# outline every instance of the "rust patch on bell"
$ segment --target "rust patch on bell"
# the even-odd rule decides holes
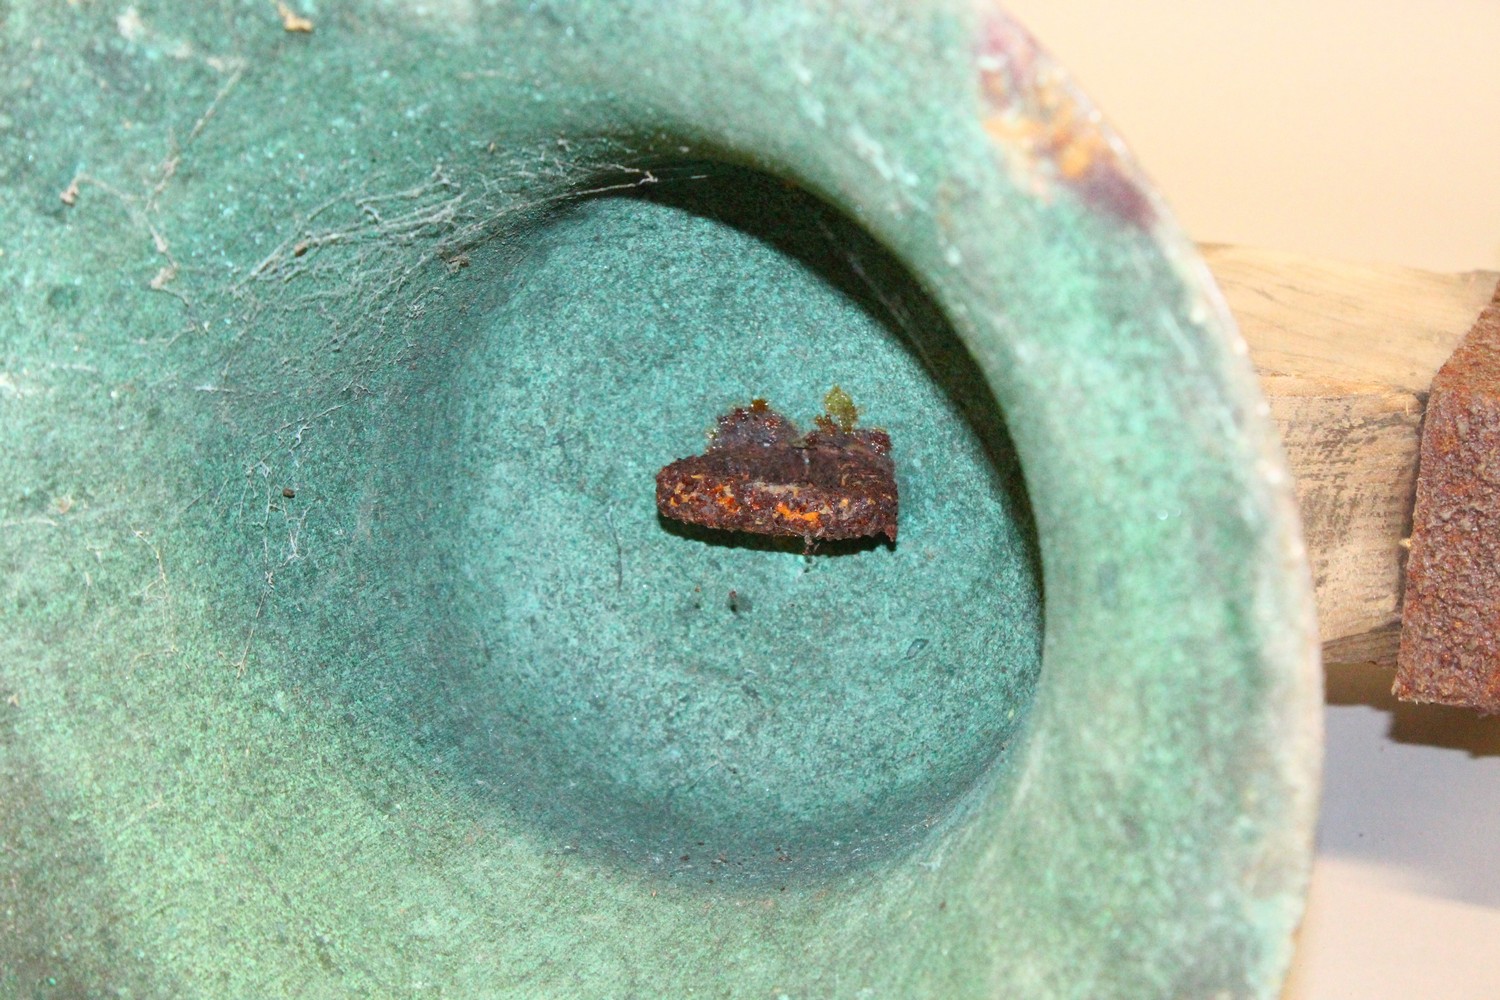
[[[1471,707],[1489,714],[1500,713],[1500,292],[1434,379],[1424,419],[1410,554],[1407,567],[1400,650],[1394,692],[1401,699]]]
[[[847,394],[835,386],[824,399],[826,411],[806,435],[761,398],[720,417],[706,453],[672,462],[657,473],[657,508],[663,517],[714,529],[801,538],[810,546],[813,542],[883,536],[893,543],[897,537],[898,496],[889,435],[881,429],[855,429],[857,412]]]
[[[1120,141],[1104,123],[1102,116],[1025,29],[1000,11],[993,11],[987,20],[977,56],[983,110],[982,127],[1001,150],[1013,179],[1039,197],[1048,198],[1058,186],[1073,191],[1081,200],[1132,225],[1147,229],[1155,223],[1156,211],[1139,174]]]

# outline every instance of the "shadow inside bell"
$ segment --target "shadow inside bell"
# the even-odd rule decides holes
[[[713,528],[681,521],[658,513],[658,521],[662,530],[672,535],[710,546],[726,547],[760,551],[797,554],[813,558],[848,556],[883,548],[894,549],[897,543],[887,540],[884,536],[812,541],[796,536],[779,536]]]

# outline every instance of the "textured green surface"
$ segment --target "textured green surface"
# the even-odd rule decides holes
[[[852,4],[354,4],[316,11],[312,36],[283,33],[271,4],[0,5],[0,804],[0,996],[1274,996],[1306,877],[1315,790],[1317,688],[1307,590],[1286,484],[1233,333],[1198,264],[1060,77],[997,12],[960,5]],[[715,415],[758,394],[805,420],[835,381],[896,441],[902,539],[806,558],[794,547],[718,544],[659,522],[651,505],[654,469],[698,449]]]

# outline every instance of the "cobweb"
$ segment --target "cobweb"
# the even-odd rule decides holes
[[[312,556],[322,508],[283,494],[297,489],[307,441],[326,432],[352,443],[360,437],[346,411],[393,390],[391,372],[441,365],[445,322],[504,290],[460,281],[477,258],[489,264],[487,282],[516,253],[528,230],[568,204],[584,199],[695,179],[695,172],[630,165],[631,149],[607,138],[583,157],[573,142],[559,139],[532,150],[510,151],[502,162],[481,174],[436,163],[422,180],[402,187],[371,178],[365,190],[328,197],[289,222],[274,248],[227,286],[237,332],[223,352],[222,363],[191,387],[194,392],[222,398],[220,419],[238,431],[254,420],[263,429],[234,436],[234,467],[191,500],[235,520],[253,522],[259,530],[259,575],[263,584],[237,666],[243,672],[260,619],[282,573]],[[270,365],[263,345],[241,348],[260,335],[283,349]],[[358,524],[347,535],[362,535]]]

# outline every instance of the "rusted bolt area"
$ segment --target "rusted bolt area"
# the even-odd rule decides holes
[[[1469,707],[1488,713],[1500,713],[1500,296],[1500,291],[1434,379],[1423,428],[1410,557],[1408,561],[1399,659],[1394,691],[1399,698]]]

